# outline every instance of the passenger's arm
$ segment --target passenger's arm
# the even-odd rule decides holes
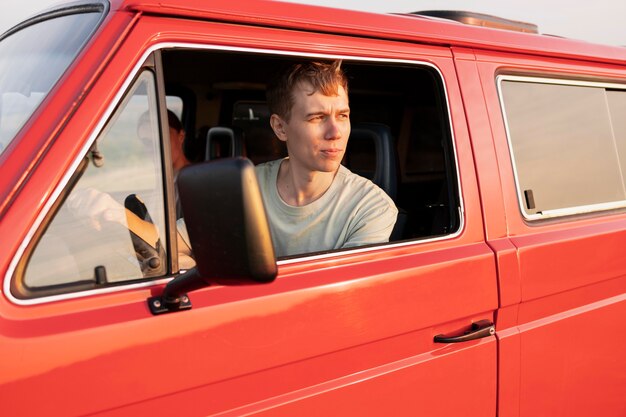
[[[103,226],[103,222],[112,222],[117,223],[130,230],[147,243],[156,249],[159,239],[159,232],[155,225],[142,219],[119,203],[108,194],[92,188],[87,188],[80,190],[75,190],[68,200],[68,207],[75,216],[85,219],[94,230],[102,230]]]
[[[179,269],[189,269],[195,266],[195,262],[192,251],[185,222],[183,218],[177,220],[177,235],[178,253]]]
[[[96,230],[102,230],[104,221],[118,223],[132,232],[151,246],[156,249],[159,241],[159,231],[153,223],[142,219],[119,203],[108,194],[91,188],[74,191],[68,201],[68,206],[75,216],[83,218]],[[177,223],[177,238],[179,265],[180,269],[189,269],[195,265],[184,220],[180,219]]]

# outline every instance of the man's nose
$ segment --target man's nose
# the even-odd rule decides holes
[[[333,118],[329,118],[327,123],[325,135],[325,139],[330,140],[334,140],[339,139],[343,136],[342,135],[341,127],[338,121]]]

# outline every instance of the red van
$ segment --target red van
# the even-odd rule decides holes
[[[626,49],[528,33],[528,26],[511,22],[497,28],[479,27],[431,14],[384,15],[267,1],[183,0],[91,0],[57,6],[29,19],[0,36],[0,277],[0,414],[7,416],[71,415],[300,416],[626,416]],[[281,64],[312,59],[340,59],[349,78],[352,133],[344,165],[378,184],[399,207],[398,224],[388,243],[275,258],[252,165],[285,155],[270,128],[265,92],[267,81]],[[127,208],[138,202],[158,231],[158,249],[148,250],[125,226],[81,216],[85,194],[95,190]],[[197,267],[184,266],[177,257],[176,202],[166,109],[178,115],[185,129],[184,152],[192,164],[179,179],[180,195]],[[138,120],[147,120],[147,135],[138,135]]]

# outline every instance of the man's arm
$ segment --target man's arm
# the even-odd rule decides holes
[[[195,266],[195,261],[193,255],[185,222],[183,218],[179,218],[176,223],[177,229],[178,255],[179,267],[181,269],[189,269]]]
[[[385,194],[381,191],[370,196],[368,200],[364,202],[359,211],[358,216],[355,220],[355,224],[346,240],[341,248],[347,248],[379,243],[384,243],[388,242],[397,219],[398,211],[392,200]]]

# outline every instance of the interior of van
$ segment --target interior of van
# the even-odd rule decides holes
[[[460,223],[458,189],[453,145],[445,93],[441,78],[434,67],[419,63],[377,62],[344,59],[342,66],[348,78],[352,131],[343,164],[352,171],[370,179],[388,193],[400,211],[398,223],[391,237],[393,241],[444,235],[457,231]],[[286,147],[274,134],[269,123],[270,114],[266,104],[265,87],[278,68],[289,63],[315,58],[306,57],[298,58],[265,54],[177,48],[162,51],[162,62],[168,102],[178,103],[176,110],[186,129],[184,151],[190,162],[199,162],[223,157],[244,156],[256,164],[287,156]]]

